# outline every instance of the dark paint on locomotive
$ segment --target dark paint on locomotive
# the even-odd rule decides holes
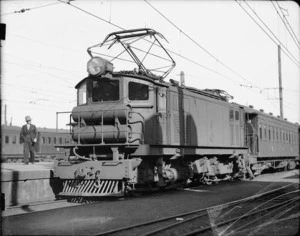
[[[149,191],[165,188],[170,188],[185,184],[187,181],[202,182],[207,184],[231,178],[233,174],[233,162],[228,158],[234,154],[242,156],[243,164],[248,157],[252,168],[256,175],[268,167],[277,168],[289,167],[291,170],[299,157],[299,139],[296,135],[299,126],[248,107],[233,103],[229,103],[230,96],[221,90],[201,90],[181,85],[175,81],[165,82],[162,77],[155,76],[143,66],[142,61],[134,59],[138,64],[140,71],[127,71],[113,72],[111,63],[105,67],[105,61],[93,56],[89,47],[88,51],[92,58],[92,65],[88,63],[89,76],[78,83],[76,87],[78,94],[78,104],[71,113],[72,136],[75,143],[63,146],[70,154],[63,159],[57,160],[54,167],[54,175],[62,180],[64,187],[61,196],[94,196],[117,195],[136,190],[145,190]],[[155,36],[158,32],[148,29],[138,29],[129,31],[122,31],[109,34],[100,47],[111,37],[115,37],[111,46],[117,43],[122,44],[131,55],[133,53],[129,39],[150,36],[156,40]],[[270,123],[268,127],[277,128],[282,132],[290,133],[285,139],[275,141],[271,139],[267,140],[259,136],[260,126],[267,126],[266,122]],[[282,152],[271,152],[275,155],[267,156],[275,145],[283,148]],[[95,65],[95,61],[101,62],[99,66]],[[121,40],[127,39],[125,46]],[[246,177],[244,165],[243,170]]]

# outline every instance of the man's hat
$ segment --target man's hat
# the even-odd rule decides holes
[[[31,117],[30,116],[26,116],[25,118],[26,122],[29,121],[31,121]]]

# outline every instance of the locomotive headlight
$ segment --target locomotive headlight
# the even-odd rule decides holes
[[[94,76],[101,75],[107,72],[112,72],[113,70],[113,64],[107,60],[104,59],[100,57],[94,57],[88,61],[87,66],[87,70],[90,75]]]

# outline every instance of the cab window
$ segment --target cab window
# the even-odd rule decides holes
[[[92,100],[93,102],[112,101],[118,101],[119,99],[119,80],[101,79],[102,80],[92,81]]]
[[[85,82],[84,84],[82,84],[78,90],[78,105],[82,105],[87,103],[87,98],[86,100],[87,94],[87,87]]]
[[[148,100],[149,98],[149,86],[144,84],[133,82],[129,82],[128,92],[129,94],[129,100]]]

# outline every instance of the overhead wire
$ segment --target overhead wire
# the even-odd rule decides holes
[[[251,15],[242,5],[242,4],[235,0],[236,2],[246,13],[263,31],[277,46],[282,46],[285,50],[284,50],[281,48],[282,51],[295,65],[300,68],[300,62],[296,61],[298,60],[294,58],[294,57],[289,51],[281,42],[277,37],[269,28],[261,19],[258,15],[245,0],[244,1],[249,8],[256,16],[262,23],[270,32],[278,42],[275,41],[266,31]],[[286,49],[287,52],[285,52]]]
[[[199,66],[220,76],[227,79],[237,83],[237,82],[226,76],[225,76],[217,71],[211,69],[199,63],[185,57],[168,49],[167,50],[167,51],[176,55],[182,58]],[[69,3],[67,4],[87,14],[97,18],[120,29],[125,30],[125,28],[124,28],[102,18],[95,15],[72,4]],[[274,103],[270,102],[276,109],[278,109],[277,105],[273,104]],[[257,86],[245,79],[244,80],[249,82],[250,83],[254,86]],[[67,3],[63,1],[59,0],[58,1],[65,3]]]
[[[59,4],[59,2],[55,2],[55,3],[48,4],[35,7],[29,8],[24,8],[18,11],[16,11],[8,13],[1,14],[0,16],[11,15],[9,14],[23,13],[30,10],[33,10],[42,8],[54,5]]]
[[[295,39],[293,34],[292,34],[290,30],[287,26],[282,17],[279,13],[273,2],[271,1],[272,4],[274,8],[277,13],[277,14],[281,20],[287,30],[291,37],[294,42],[299,49],[300,49],[300,45],[299,42],[295,41],[297,40],[297,38]],[[281,10],[282,14],[285,14],[282,12]]]
[[[211,53],[196,41],[190,36],[186,33],[170,20],[156,8],[146,0],[143,0],[152,8],[165,19],[184,35],[195,44],[205,52],[211,57],[226,68],[239,77],[250,84],[252,84],[252,82],[251,82],[246,79],[241,75],[235,71],[230,67],[225,64],[221,60]]]
[[[209,55],[212,57],[218,62],[237,75],[245,81],[246,81],[253,86],[250,87],[256,87],[256,88],[258,87],[251,82],[247,80],[243,77],[234,71],[229,67],[222,62],[207,50],[194,40],[181,29],[177,26],[163,14],[156,8],[152,5],[146,0],[143,0],[149,5],[165,19],[184,35],[198,46],[203,50]],[[271,101],[270,103],[278,109],[276,105],[274,105]],[[214,72],[220,75],[218,72],[212,71]],[[208,69],[207,67],[206,69]],[[228,80],[228,77],[227,78]]]
[[[299,45],[300,43],[300,42],[295,33],[294,32],[294,31],[285,15],[282,10],[282,8],[279,4],[277,0],[276,2],[277,3],[279,10],[280,8],[281,14],[282,12],[283,17],[290,28],[290,31],[291,29],[293,35],[295,39],[298,43]],[[274,6],[275,8],[275,6],[272,1],[271,2]]]
[[[230,78],[229,77],[222,74],[221,73],[201,64],[179,54],[171,50],[166,48],[167,51],[190,62],[191,62],[203,68],[220,76],[238,84],[239,84],[238,82]],[[83,9],[72,4],[68,3],[65,2],[61,0],[56,0],[67,4],[83,12],[96,18],[100,19],[100,20],[112,25],[122,30],[126,30],[126,29],[122,27],[104,19]],[[247,81],[250,83],[252,82]]]
[[[116,27],[120,29],[125,30],[125,29],[115,24],[110,21],[106,21],[106,20],[83,9],[72,4],[69,3],[71,2],[66,2],[59,0],[59,3],[64,3],[69,5],[83,12],[99,19]],[[177,53],[171,51],[171,50],[167,50],[170,52],[178,56],[203,68],[219,75],[234,82],[236,82],[228,77],[223,75],[220,73],[207,67],[202,65],[199,63],[185,57]],[[217,58],[215,56],[211,54],[211,55],[215,60],[221,64],[223,63]],[[48,4],[43,6],[37,7],[36,8],[46,7],[46,6],[55,5],[53,4]],[[251,82],[244,79],[246,81],[249,83],[251,83]],[[228,67],[227,67],[227,69],[232,69]],[[31,8],[31,9],[35,9],[35,8]],[[210,54],[209,51],[208,54]],[[239,77],[243,78],[240,76],[239,76]],[[147,1],[146,2],[149,4]],[[205,48],[204,51],[206,50]],[[195,43],[197,43],[196,41]],[[234,72],[233,70],[232,72]],[[226,65],[225,66],[226,68]]]

